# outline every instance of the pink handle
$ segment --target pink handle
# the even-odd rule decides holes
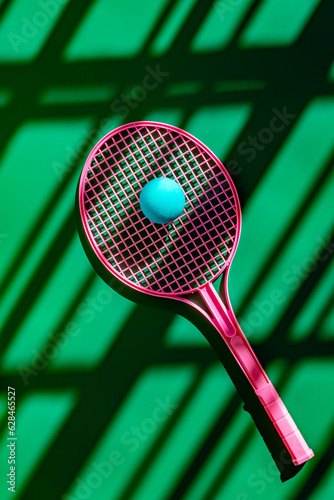
[[[294,465],[299,465],[312,458],[314,455],[313,451],[309,448],[303,437],[271,382],[269,380],[269,383],[255,391],[270,418],[282,439],[292,458]]]
[[[292,458],[294,465],[299,465],[314,457],[313,451],[309,448],[273,385],[269,379],[246,338],[232,314],[228,311],[212,284],[208,284],[200,290],[200,292],[213,317],[212,322],[224,340],[254,389],[258,397],[284,443]]]

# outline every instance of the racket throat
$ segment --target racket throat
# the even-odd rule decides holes
[[[211,283],[209,283],[199,290],[202,297],[211,313],[213,323],[215,323],[218,330],[222,330],[227,337],[233,337],[236,333],[236,329],[230,317],[227,309],[225,305]]]

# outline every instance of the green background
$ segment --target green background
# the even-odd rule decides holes
[[[333,437],[334,333],[333,294],[333,204],[334,195],[333,154],[334,125],[333,4],[332,0],[225,0],[209,1],[61,0],[0,1],[0,112],[2,116],[0,186],[1,347],[0,458],[2,499],[12,498],[6,487],[7,459],[7,385],[17,388],[17,499],[167,500],[328,499],[334,495]],[[231,269],[229,287],[232,304],[243,328],[316,456],[292,479],[282,485],[272,459],[217,356],[200,332],[185,319],[171,312],[136,305],[110,290],[90,267],[77,235],[74,214],[75,189],[83,163],[94,143],[117,125],[137,120],[156,120],[181,127],[202,140],[228,166],[240,196],[244,220],[239,247]],[[162,72],[154,88],[145,88],[145,78],[151,71]],[[156,409],[168,400],[175,406],[168,412]],[[279,122],[272,119],[284,110],[288,117]],[[127,440],[137,426],[141,436]]]

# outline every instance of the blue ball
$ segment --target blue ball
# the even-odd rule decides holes
[[[163,177],[161,178],[156,178],[147,183],[142,190],[140,196],[140,206],[145,216],[153,222],[161,224],[170,223],[180,216],[183,212],[185,204],[185,197],[182,188],[177,182],[169,178]]]

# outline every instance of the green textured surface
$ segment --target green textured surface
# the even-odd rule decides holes
[[[250,19],[249,24],[244,31],[241,37],[242,44],[246,46],[267,46],[288,45],[296,40],[309,19],[320,0],[297,0],[293,3],[288,0],[264,0],[256,10],[254,17]],[[276,23],[271,23],[274,18]]]
[[[46,5],[48,2],[41,2],[37,0],[16,0],[13,2],[2,2],[4,6],[0,29],[0,61],[15,63],[19,61],[25,62],[33,60],[42,49],[44,44],[51,33],[64,8],[66,2],[60,1],[50,2],[49,8],[43,8],[40,4]]]
[[[167,1],[153,2],[149,0],[138,2],[135,0],[127,0],[124,3],[119,1],[110,3],[108,0],[98,0],[92,3],[92,8],[88,11],[86,16],[70,44],[66,49],[65,54],[66,59],[72,60],[78,59],[110,57],[130,57],[136,55],[141,49]]]
[[[56,393],[52,391],[46,392],[32,392],[23,399],[17,413],[17,420],[20,421],[20,426],[16,433],[17,437],[17,452],[16,470],[20,477],[16,490],[19,495],[22,492],[26,483],[29,482],[29,478],[35,473],[53,444],[66,421],[75,403],[75,395],[67,390],[56,391]],[[0,457],[2,464],[6,462],[8,451],[5,446],[2,446]],[[3,489],[2,494],[2,499],[7,499],[12,498],[13,492]],[[7,429],[1,437],[2,444],[6,443]]]
[[[137,2],[133,0],[41,0],[0,1],[0,64],[2,72],[0,103],[3,127],[0,139],[0,276],[1,286],[0,499],[14,496],[7,490],[6,409],[7,386],[17,388],[17,500],[254,500],[330,500],[334,494],[333,470],[334,296],[333,239],[334,41],[332,0],[242,0]],[[293,479],[282,484],[273,461],[249,415],[244,411],[233,384],[209,344],[196,327],[174,313],[134,304],[109,288],[93,271],[79,241],[74,213],[76,183],[88,153],[99,138],[118,125],[137,120],[153,120],[179,126],[202,140],[228,166],[240,196],[243,218],[240,243],[229,276],[229,295],[239,320],[295,420],[316,455]]]

